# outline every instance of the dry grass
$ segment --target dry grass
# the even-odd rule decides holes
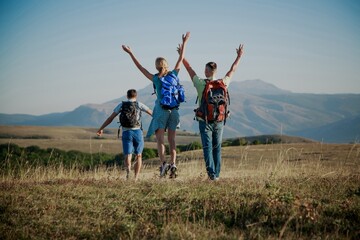
[[[271,175],[281,177],[292,177],[300,174],[325,176],[329,176],[339,174],[345,175],[360,174],[360,146],[357,144],[333,144],[307,143],[305,144],[282,144],[245,146],[229,147],[223,148],[222,153],[223,162],[222,167],[221,178],[224,179],[244,178],[251,177],[261,178],[260,181],[267,178]],[[116,179],[124,178],[124,173],[115,168],[110,169],[103,166],[98,167],[95,171],[86,172],[74,166],[69,170],[60,165],[58,166],[37,166],[32,169],[23,169],[31,177],[24,176],[20,179],[29,179],[33,180],[37,174],[36,181],[46,181],[65,178],[70,179],[88,178],[95,179],[109,179],[116,175]],[[205,181],[206,177],[205,166],[201,149],[178,154],[178,158],[179,176],[176,181],[184,181],[202,176]],[[157,169],[160,163],[158,159],[153,159],[145,160],[143,166],[141,180],[146,181],[153,178],[157,173]],[[2,180],[5,181],[12,176],[2,176]],[[78,144],[79,142],[74,140],[73,144]]]
[[[220,182],[211,182],[207,180],[201,151],[193,151],[180,154],[178,159],[179,177],[174,180],[157,178],[158,159],[146,160],[139,182],[126,181],[124,171],[117,168],[100,167],[92,171],[84,171],[77,167],[65,168],[61,165],[23,169],[21,176],[2,175],[0,182],[0,239],[197,239],[358,239],[360,233],[360,146],[356,144],[352,145],[313,144],[286,144],[223,148],[223,165]]]

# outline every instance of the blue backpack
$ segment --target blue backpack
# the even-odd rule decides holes
[[[178,76],[173,73],[174,72],[171,72],[166,75],[160,78],[159,78],[162,84],[161,93],[161,97],[160,102],[161,106],[165,109],[174,109],[179,107],[180,103],[185,101],[185,94],[184,89],[182,85],[180,85]]]

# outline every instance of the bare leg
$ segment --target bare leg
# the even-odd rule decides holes
[[[139,180],[138,179],[139,174],[142,166],[142,156],[143,155],[140,154],[136,155],[136,162],[134,166],[135,176],[135,181]]]
[[[165,152],[164,135],[164,129],[157,129],[155,133],[157,141],[157,147],[160,160],[161,164],[164,162],[165,162]]]
[[[176,131],[174,130],[168,130],[168,139],[170,151],[171,161],[172,164],[176,164],[176,143],[175,139],[176,135]]]
[[[126,177],[128,180],[129,176],[131,169],[131,162],[132,154],[128,154],[126,155],[125,156],[125,161],[126,173]]]

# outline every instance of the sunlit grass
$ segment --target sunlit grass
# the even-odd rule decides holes
[[[360,234],[360,145],[328,145],[316,144],[273,145],[232,147],[223,148],[223,163],[220,180],[216,182],[208,181],[206,174],[202,151],[198,150],[179,154],[178,161],[179,177],[174,180],[158,177],[159,160],[155,159],[145,161],[139,181],[126,180],[125,173],[121,168],[100,166],[88,171],[74,164],[68,168],[58,163],[49,166],[23,165],[16,171],[10,168],[2,173],[0,184],[0,239],[80,239],[276,239],[280,238],[289,239],[357,239]]]

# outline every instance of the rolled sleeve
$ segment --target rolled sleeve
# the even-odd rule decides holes
[[[119,114],[122,106],[122,102],[116,106],[113,111],[114,112],[117,114]]]
[[[224,84],[228,87],[230,83],[231,78],[227,76],[226,75],[223,79]]]

